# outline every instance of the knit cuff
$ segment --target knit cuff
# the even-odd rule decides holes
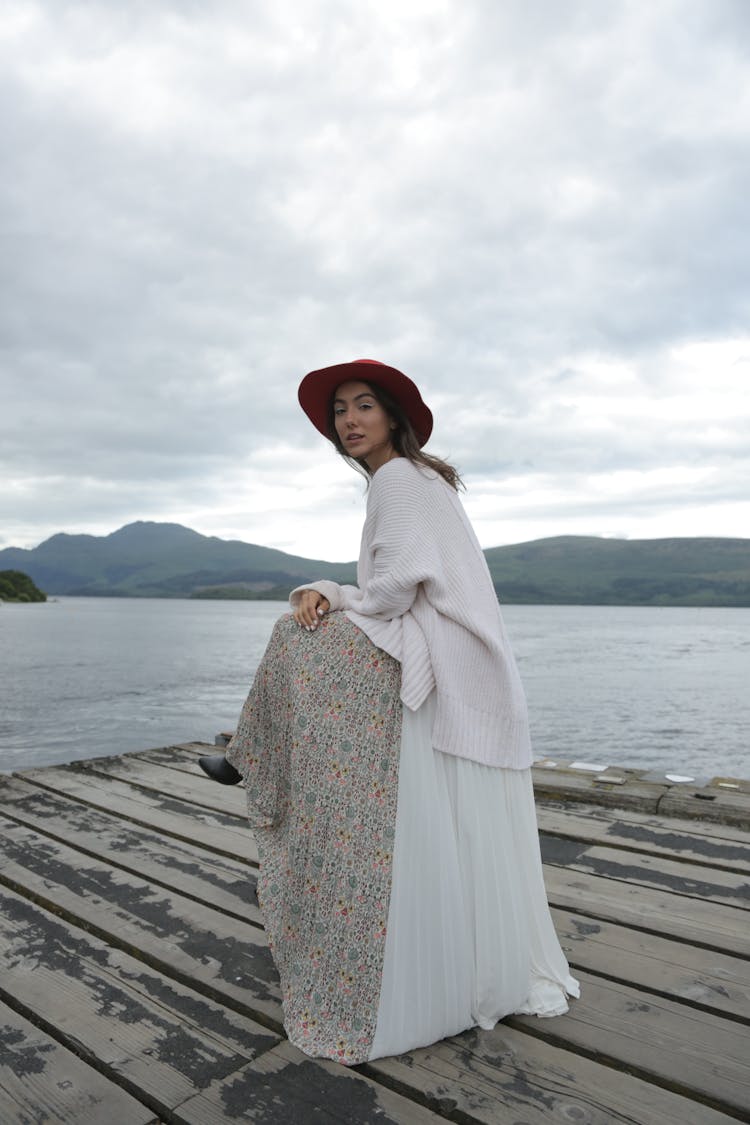
[[[302,593],[308,590],[315,590],[324,596],[329,602],[331,611],[339,610],[343,608],[342,588],[339,584],[330,580],[318,580],[296,588],[289,594],[289,601],[292,609],[296,608],[301,598]]]

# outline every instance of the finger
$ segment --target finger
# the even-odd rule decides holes
[[[319,619],[316,612],[317,603],[320,599],[320,595],[312,591],[304,593],[299,604],[297,619],[301,626],[309,630],[313,629],[317,624]]]
[[[308,594],[303,601],[303,622],[308,629],[315,621],[316,617],[315,610],[317,602],[316,598]]]
[[[310,624],[314,616],[314,605],[310,600],[306,593],[294,609],[293,614],[298,624],[305,626]]]

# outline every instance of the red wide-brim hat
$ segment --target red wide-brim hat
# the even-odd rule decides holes
[[[372,359],[361,359],[350,362],[338,364],[312,371],[305,376],[299,387],[298,394],[300,405],[317,429],[330,440],[329,423],[330,398],[339,386],[349,381],[360,381],[379,386],[389,393],[401,407],[411,423],[420,446],[425,445],[431,435],[433,424],[432,413],[423,401],[418,388],[408,377],[395,368]]]

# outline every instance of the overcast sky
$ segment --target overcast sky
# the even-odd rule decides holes
[[[364,500],[364,485],[308,423],[295,400],[298,381],[311,368],[367,355],[391,363],[415,378],[437,418],[430,450],[457,463],[467,484],[465,503],[485,547],[562,534],[620,536],[750,535],[750,2],[735,0],[317,0],[86,2],[5,2],[0,12],[1,273],[0,330],[0,546],[33,546],[57,531],[105,534],[136,519],[180,522],[202,532],[331,560],[356,557]]]

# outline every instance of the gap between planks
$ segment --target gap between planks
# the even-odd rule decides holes
[[[688,918],[692,911],[695,917],[692,925],[679,925],[671,935],[676,941],[685,941],[708,949],[727,950],[738,956],[748,956],[747,942],[733,944],[729,950],[726,943],[710,939],[715,932],[713,919],[707,916],[702,896],[680,894],[671,890],[655,889],[644,882],[618,880],[608,875],[592,874],[582,871],[575,880],[577,888],[597,886],[601,888],[595,899],[606,904],[604,909],[598,909],[590,901],[585,912],[598,920],[618,920],[617,907],[612,904],[615,888],[629,888],[627,925],[645,932],[663,933],[664,919],[659,916],[658,908],[667,901],[682,897],[687,904],[682,911]],[[551,904],[565,909],[580,910],[579,895],[570,893],[574,883],[568,877],[568,887],[561,884],[561,873],[568,870],[564,864],[545,864],[545,875]],[[179,839],[201,843],[220,854],[236,856],[238,850],[221,847],[213,838],[209,844],[203,840],[197,841],[194,832],[186,829],[171,831],[160,819],[159,830]],[[77,772],[60,771],[63,783],[53,788],[52,792],[87,789]],[[101,778],[107,804],[113,787],[123,788],[130,784],[108,775]],[[237,824],[237,835],[248,849],[250,834],[246,828],[239,828],[243,820],[239,814],[231,816],[232,822]],[[141,825],[154,828],[154,817],[136,816],[129,813],[128,818]],[[50,778],[45,784],[43,775],[36,773],[26,775],[29,781],[50,787]],[[101,800],[97,805],[91,793],[88,797],[77,792],[75,797],[95,807],[102,807]],[[660,925],[648,924],[652,915],[659,919]],[[739,908],[730,905],[729,911],[739,915]],[[728,923],[733,920],[731,913],[724,915]],[[702,915],[706,915],[704,922],[700,923]]]
[[[25,816],[6,814],[8,819],[42,837],[51,839],[96,861],[148,880],[150,885],[159,886],[188,900],[217,909],[225,916],[263,928],[260,912],[252,902],[245,902],[241,910],[223,903],[215,883],[208,879],[203,880],[204,869],[200,862],[204,854],[203,850],[181,844],[177,852],[154,833],[140,828],[134,846],[142,851],[152,843],[159,858],[198,861],[200,877],[193,872],[187,879],[182,872],[162,863],[156,879],[148,863],[144,866],[137,853],[128,863],[122,839],[116,837],[120,821],[109,813],[92,810],[93,823],[84,825],[86,833],[97,841],[98,847],[85,847],[80,840],[80,830],[76,832],[75,811],[86,808],[71,799],[50,794],[57,802],[58,817],[68,816],[57,830],[51,830],[49,820],[27,811]],[[678,963],[688,955],[692,947],[686,943],[679,944],[657,935],[650,935],[650,940],[664,947],[661,961],[639,946],[638,933],[630,928],[595,920],[585,911],[585,902],[578,911],[566,912],[553,908],[553,914],[567,926],[566,953],[572,965],[607,979],[629,982],[654,995],[678,999],[701,1010],[721,1012],[729,1018],[741,1020],[742,1016],[730,1006],[719,1008],[706,1002],[705,997],[711,995],[711,986],[691,979],[686,985],[694,994],[677,993],[644,980],[592,964],[580,955],[582,951],[596,953],[601,942],[593,937],[603,929],[611,935],[610,943],[602,943],[617,952],[611,963],[619,964],[637,949],[641,964],[651,968],[649,962],[641,959],[650,957],[654,964]],[[714,954],[714,961],[723,959],[723,970],[728,977],[744,963],[725,954]],[[22,799],[28,793],[42,792],[15,779],[5,787]],[[234,870],[218,872],[229,877],[233,885],[244,877],[251,886],[251,872],[237,866]],[[109,841],[113,838],[119,845],[115,850]],[[717,979],[714,989],[721,988],[721,981]],[[699,971],[694,968],[685,970],[688,974]]]
[[[555,839],[581,842],[591,854],[596,847],[610,849],[602,858],[613,857],[621,853],[633,855],[634,861],[646,866],[655,857],[669,858],[675,865],[674,876],[687,882],[691,878],[700,885],[702,869],[725,873],[716,877],[720,882],[732,875],[750,875],[750,845],[737,842],[734,848],[717,840],[712,845],[714,850],[735,851],[744,857],[744,863],[714,862],[698,853],[711,845],[702,834],[688,834],[683,826],[654,826],[652,817],[644,817],[639,830],[677,839],[683,846],[665,847],[655,841],[653,846],[641,846],[621,839],[626,829],[621,826],[619,836],[612,838],[601,826],[601,818],[590,817],[588,831],[582,815],[573,811],[564,814],[567,825],[560,815],[550,815],[543,805],[538,805],[537,818],[543,835]],[[188,769],[177,768],[162,761],[163,753],[154,751],[113,759],[94,759],[89,765],[75,767],[75,771],[121,781],[145,793],[166,794],[176,773],[182,780],[172,790],[175,800],[188,802],[222,816],[237,817],[238,828],[245,817],[244,800],[238,799],[242,790],[219,790],[203,777],[192,763],[196,756],[188,756]],[[39,784],[45,784],[44,770],[20,775]],[[684,845],[692,839],[694,847],[689,855],[684,854]],[[196,787],[187,781],[198,777],[202,784]],[[700,897],[705,893],[700,888],[694,893]],[[176,751],[185,753],[179,746]],[[736,896],[741,903],[744,897]]]
[[[227,1004],[227,997],[223,992],[221,995],[221,1003]],[[79,921],[74,920],[73,924],[79,925],[81,925],[80,919]],[[107,940],[106,936],[104,940]]]
[[[726,869],[737,873],[750,872],[750,835],[739,828],[732,828],[718,823],[662,817],[615,806],[581,805],[565,806],[563,812],[564,826],[555,814],[560,802],[549,803],[537,798],[537,816],[541,829],[548,834],[604,846],[612,845],[621,850],[651,855],[658,854],[668,855],[677,862]],[[173,747],[135,752],[117,757],[92,759],[85,763],[74,763],[72,768],[95,772],[103,776],[130,776],[134,784],[160,791],[168,775],[160,772],[167,768],[175,773],[206,781],[197,764],[198,754],[212,748],[204,744],[181,744]],[[701,856],[698,845],[705,842],[707,835],[712,837],[713,850],[736,851],[737,863]],[[629,824],[634,835],[639,828],[644,834],[651,830],[655,838],[646,845],[623,838]],[[149,778],[148,771],[138,776],[138,763],[158,768]],[[622,831],[612,839],[606,830],[606,825],[620,827]],[[206,794],[201,802],[209,807],[217,807],[216,801]],[[676,841],[671,847],[660,846],[658,836]],[[692,842],[694,846],[689,856],[684,855],[685,846]]]

